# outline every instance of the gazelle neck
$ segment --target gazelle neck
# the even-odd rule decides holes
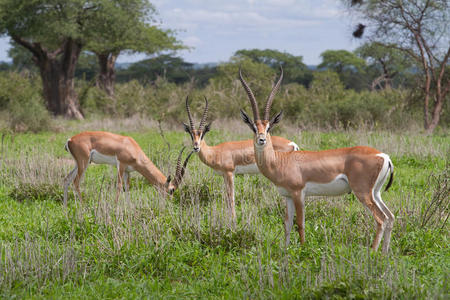
[[[146,178],[149,183],[158,187],[159,188],[164,188],[165,184],[166,184],[167,178],[147,157],[147,161],[140,166],[136,171],[137,171]]]
[[[259,169],[265,175],[266,173],[270,168],[273,164],[276,164],[276,154],[274,149],[273,146],[270,134],[267,134],[266,139],[266,145],[263,147],[259,146],[255,141],[254,143],[255,159]]]
[[[212,154],[213,156],[213,151],[212,147],[208,146],[204,139],[203,138],[200,144],[200,148],[199,157],[202,162],[206,164],[210,161]]]

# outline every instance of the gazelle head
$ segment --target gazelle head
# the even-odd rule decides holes
[[[239,77],[242,84],[247,93],[249,99],[251,104],[254,118],[254,121],[248,116],[246,112],[241,109],[241,117],[254,133],[254,143],[257,148],[262,148],[266,146],[267,142],[267,138],[271,130],[275,125],[281,121],[282,117],[282,110],[280,112],[270,119],[270,111],[273,99],[281,84],[283,76],[283,70],[280,66],[281,70],[280,77],[271,92],[267,99],[265,108],[264,113],[264,119],[261,119],[259,115],[258,106],[255,97],[253,93],[244,79],[241,70],[239,70]]]
[[[208,101],[205,96],[205,108],[199,125],[198,129],[195,129],[194,122],[190,110],[188,99],[186,96],[186,110],[188,115],[189,121],[189,125],[183,123],[185,131],[190,134],[192,140],[193,146],[193,152],[200,152],[201,148],[201,143],[203,139],[206,134],[210,129],[211,123],[206,124],[207,115],[208,111]]]
[[[164,189],[167,194],[172,195],[181,183],[184,175],[187,164],[193,152],[194,151],[191,151],[184,161],[183,165],[181,165],[181,161],[183,152],[185,148],[186,147],[183,147],[179,154],[177,161],[174,179],[169,175],[167,178],[166,182],[164,185]]]

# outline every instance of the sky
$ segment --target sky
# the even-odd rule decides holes
[[[321,61],[320,54],[326,50],[334,50],[343,49],[351,51],[358,47],[360,42],[354,39],[351,34],[354,24],[346,12],[340,0],[189,0],[151,0],[159,13],[156,17],[162,28],[177,30],[177,38],[192,49],[177,53],[186,61],[195,63],[225,62],[239,49],[274,49],[287,52],[296,56],[303,56],[303,62],[309,65],[318,65]],[[9,43],[9,38],[0,38],[0,61],[9,61],[7,54]],[[142,55],[119,55],[118,63],[133,62],[146,58]]]

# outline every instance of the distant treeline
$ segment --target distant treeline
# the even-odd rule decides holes
[[[368,44],[363,46],[352,52],[344,50],[327,50],[321,54],[322,62],[316,66],[308,66],[303,63],[302,56],[295,56],[288,53],[270,49],[262,50],[255,49],[249,50],[239,50],[232,57],[228,63],[235,63],[242,60],[250,60],[255,63],[265,64],[276,71],[282,65],[285,71],[284,83],[297,83],[309,88],[314,73],[329,70],[336,72],[345,88],[359,91],[389,88],[409,88],[415,86],[414,75],[417,71],[412,61],[400,52],[390,51],[389,53],[383,52],[383,58],[377,57],[377,46]],[[219,76],[219,63],[199,64],[187,62],[175,54],[162,54],[133,63],[120,64],[116,63],[116,81],[122,83],[137,80],[143,84],[154,82],[159,76],[172,83],[181,84],[189,82],[194,83],[196,87],[205,87],[211,78]],[[95,80],[99,70],[96,54],[88,52],[83,52],[76,66],[75,77],[88,81]],[[31,55],[20,47],[16,47],[11,53],[12,63],[0,63],[0,70],[10,70],[21,71],[25,69],[34,72],[38,71],[31,59]]]

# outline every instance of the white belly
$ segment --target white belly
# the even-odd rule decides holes
[[[101,153],[94,149],[94,150],[91,151],[90,158],[90,162],[92,162],[98,164],[107,164],[109,165],[118,166],[118,161],[116,156],[113,156],[105,155]],[[127,166],[127,171],[130,172],[134,171],[134,170],[131,166]]]
[[[285,189],[281,187],[277,187],[278,190],[280,195],[284,197],[290,197],[290,196],[289,192]]]
[[[344,174],[339,174],[334,180],[328,183],[321,183],[307,182],[304,189],[305,196],[336,196],[344,194],[351,192],[351,189],[348,183],[348,177]]]
[[[255,164],[243,165],[239,166],[239,165],[235,167],[234,174],[258,174],[260,173],[256,163]]]
[[[351,189],[348,183],[348,177],[344,174],[339,174],[334,180],[328,183],[321,183],[307,182],[303,190],[304,196],[336,196],[344,194],[351,192]],[[290,197],[290,193],[281,187],[278,187],[278,190],[281,196]]]

